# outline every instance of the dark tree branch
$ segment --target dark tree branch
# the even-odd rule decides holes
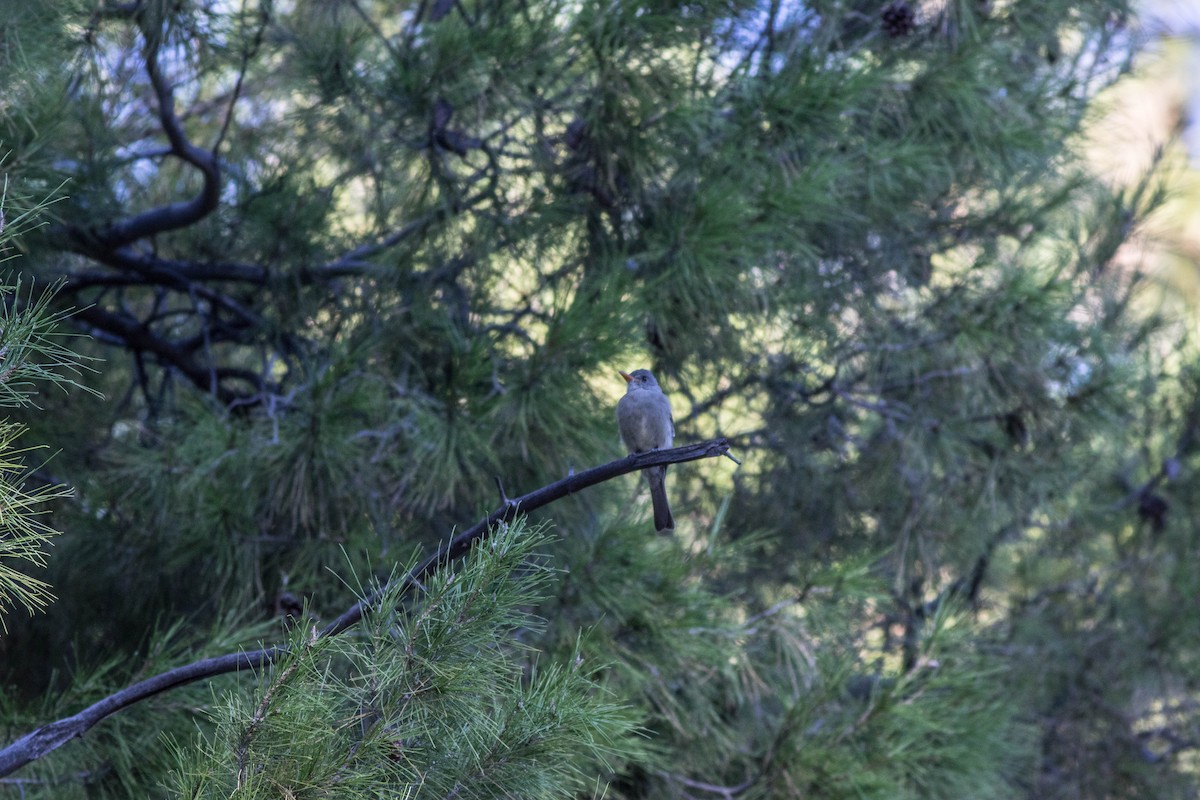
[[[245,397],[245,393],[233,390],[221,384],[221,379],[246,381],[259,392],[263,387],[263,377],[253,371],[230,367],[219,367],[197,363],[190,355],[197,348],[190,348],[157,335],[143,322],[126,312],[111,312],[94,305],[76,312],[76,319],[90,326],[93,335],[103,332],[98,338],[114,342],[134,353],[152,353],[160,363],[177,370],[196,386],[213,392],[224,403],[228,404]],[[213,382],[214,376],[218,379],[214,387]]]
[[[300,278],[305,281],[316,281],[345,276],[354,276],[363,274],[378,268],[369,261],[370,258],[411,238],[427,230],[430,226],[446,217],[445,211],[439,209],[410,222],[376,241],[364,244],[325,264],[301,270]]]
[[[195,145],[188,140],[175,110],[173,90],[160,69],[158,61],[161,37],[150,31],[144,31],[146,41],[145,56],[147,72],[159,106],[159,121],[169,143],[172,154],[194,167],[201,173],[203,184],[199,193],[191,200],[172,203],[109,224],[101,231],[73,231],[73,238],[81,252],[97,257],[96,250],[111,251],[152,235],[189,226],[201,220],[217,208],[220,194],[220,170],[214,154]]]
[[[108,266],[141,276],[144,282],[175,283],[186,281],[226,282],[230,281],[242,283],[257,287],[266,286],[270,277],[267,268],[254,264],[224,263],[184,261],[164,258],[140,252],[128,246],[111,249],[94,248],[85,250],[80,253]]]
[[[106,717],[159,693],[197,681],[228,673],[267,666],[287,653],[287,647],[277,645],[255,651],[234,653],[204,659],[169,670],[120,690],[74,715],[45,725],[19,738],[0,751],[0,776],[8,775],[82,735]],[[426,579],[454,559],[467,553],[475,542],[485,540],[496,526],[512,522],[518,515],[526,514],[571,494],[619,476],[653,466],[682,463],[730,454],[728,439],[717,439],[672,449],[636,454],[574,474],[517,498],[505,498],[499,507],[478,523],[449,540],[399,581],[402,592],[422,585]],[[321,637],[339,635],[362,620],[364,609],[390,587],[386,586],[361,600],[323,628],[317,635]]]

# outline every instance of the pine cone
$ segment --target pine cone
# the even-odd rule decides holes
[[[897,38],[911,34],[916,28],[915,14],[909,3],[902,0],[895,0],[882,10],[881,17],[884,31],[892,38]]]

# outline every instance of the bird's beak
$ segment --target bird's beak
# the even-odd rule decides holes
[[[624,379],[628,383],[634,380],[630,374],[623,371],[619,371],[619,373]]]

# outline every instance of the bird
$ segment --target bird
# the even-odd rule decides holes
[[[619,433],[630,455],[672,447],[674,435],[674,426],[670,401],[651,372],[645,369],[638,369],[630,373],[618,371],[627,383],[626,393],[618,402],[616,411]],[[655,528],[658,533],[670,532],[675,528],[665,488],[666,465],[644,469],[650,488]]]

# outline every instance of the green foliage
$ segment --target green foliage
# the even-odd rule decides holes
[[[200,751],[178,748],[180,764],[174,783],[179,797],[335,796],[340,797],[560,797],[597,788],[600,773],[642,753],[634,714],[586,678],[585,668],[596,669],[580,655],[561,663],[530,663],[527,648],[511,645],[542,626],[528,610],[556,578],[540,553],[547,537],[520,524],[498,530],[458,567],[437,574],[410,603],[394,588],[372,595],[362,627],[353,636],[314,638],[315,628],[300,624],[290,639],[289,652],[263,679],[253,697],[244,692],[228,695],[216,711],[216,729]]]
[[[70,496],[68,488],[44,483],[28,487],[30,469],[26,460],[36,449],[18,448],[17,441],[27,430],[21,423],[0,420],[0,632],[7,632],[6,615],[18,608],[31,613],[43,609],[53,598],[49,584],[29,574],[29,567],[45,568],[49,541],[56,533],[43,518],[48,502]],[[0,286],[0,406],[14,408],[32,405],[41,384],[81,388],[74,376],[81,376],[82,359],[63,344],[64,335],[57,330],[66,315],[51,308],[54,287],[35,296],[32,288],[25,297],[19,277],[12,285]],[[6,251],[8,242],[26,228],[35,209],[24,211],[6,227],[4,220],[6,195],[0,198],[0,254]]]
[[[20,457],[23,453],[16,446],[16,441],[25,430],[20,425],[0,422],[0,495],[3,499],[3,518],[0,529],[0,615],[4,615],[19,607],[31,612],[44,608],[52,598],[50,585],[26,572],[30,566],[41,568],[46,565],[48,540],[56,533],[37,515],[44,512],[44,504],[51,500],[68,496],[70,492],[60,487],[46,486],[31,490],[21,488],[27,469]],[[4,617],[0,616],[0,629],[8,629]]]

